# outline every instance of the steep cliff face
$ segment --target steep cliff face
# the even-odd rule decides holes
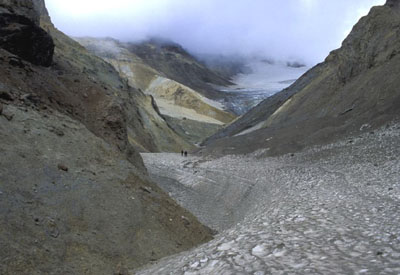
[[[389,1],[385,6],[374,7],[369,14],[358,22],[344,42],[341,48],[332,52],[326,59],[324,63],[319,64],[304,75],[289,88],[264,101],[247,114],[207,141],[213,149],[221,147],[224,152],[235,151],[245,152],[260,148],[268,148],[269,154],[273,154],[296,151],[310,144],[325,142],[347,135],[354,135],[378,126],[398,116],[400,103],[400,94],[397,88],[400,84],[400,58],[399,54],[400,36],[398,31],[400,24],[400,17],[398,1]],[[247,146],[238,146],[243,143]]]
[[[236,116],[224,110],[223,105],[204,96],[198,91],[167,77],[170,75],[179,74],[172,68],[181,67],[187,67],[186,71],[191,75],[190,71],[200,67],[201,65],[182,49],[178,47],[172,49],[158,48],[156,56],[152,44],[148,44],[149,48],[142,48],[140,52],[145,58],[139,56],[133,50],[133,44],[127,44],[111,39],[75,38],[79,43],[83,45],[90,51],[113,65],[115,69],[119,71],[120,75],[127,80],[130,85],[153,97],[163,117],[167,120],[169,125],[183,138],[189,142],[194,143],[200,142],[220,129],[224,124],[232,121]],[[202,75],[215,75],[204,67],[201,67]],[[176,54],[172,56],[170,52],[174,50]],[[160,58],[160,62],[155,62],[155,58]],[[144,52],[145,49],[149,52],[146,56]],[[160,57],[170,56],[168,59]],[[204,81],[201,85],[208,85]],[[165,70],[169,67],[169,71]]]
[[[36,3],[43,2],[41,1],[36,1],[16,0],[2,0],[0,3],[0,13],[4,13],[18,15],[23,16],[32,21],[36,24],[39,24],[40,18],[40,14],[37,9],[35,5],[39,5]]]
[[[37,24],[39,21],[39,15],[35,12],[35,8],[32,2],[28,1],[3,1],[0,5],[0,47],[36,65],[49,66],[51,65],[54,49],[54,44],[52,38],[42,29]],[[20,11],[17,13],[14,11]]]
[[[202,225],[189,213],[181,208],[149,180],[138,150],[149,151],[162,148],[181,149],[186,143],[178,144],[179,138],[158,113],[152,98],[129,86],[111,66],[54,28],[46,11],[42,0],[28,1],[0,1],[0,10],[2,14],[23,20],[28,20],[31,27],[50,36],[55,46],[49,68],[45,67],[11,49],[5,44],[0,44],[0,242],[0,274],[104,274],[123,273],[125,268],[136,267],[170,254],[184,250],[211,238],[210,230]],[[12,29],[15,38],[26,31],[23,26]],[[41,50],[28,43],[27,47],[34,53]]]

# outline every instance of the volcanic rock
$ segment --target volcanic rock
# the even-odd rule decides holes
[[[54,44],[52,38],[41,28],[28,18],[18,15],[3,13],[0,16],[0,47],[1,47],[25,60],[37,65],[46,66],[51,66],[54,49]]]

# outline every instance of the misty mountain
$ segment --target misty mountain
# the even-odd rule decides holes
[[[128,43],[126,46],[129,50],[137,55],[154,69],[164,73],[166,77],[175,81],[183,84],[201,93],[207,97],[213,99],[219,98],[220,94],[212,85],[222,86],[233,85],[230,81],[211,71],[199,62],[179,45],[157,40],[151,40],[140,44]]]
[[[129,6],[142,3],[141,9],[117,12],[116,3],[99,1],[97,7],[88,1],[74,2],[73,11],[90,19],[85,12],[111,6],[109,16],[94,27],[102,33],[119,30],[122,42],[113,38],[71,38],[53,26],[43,0],[2,0],[0,7],[0,274],[273,274],[278,273],[321,274],[399,274],[399,230],[400,104],[400,0],[388,0],[384,6],[375,7],[357,23],[338,49],[291,84],[310,59],[314,60],[336,41],[348,24],[344,9],[365,8],[359,1],[349,2],[287,1],[279,6],[273,1],[256,1],[254,6],[247,1],[192,1],[167,3],[158,13],[152,1],[126,1]],[[240,87],[230,85],[240,77],[261,86],[266,84],[246,75],[249,59],[228,58],[239,49],[265,59],[250,65],[257,77],[271,79],[274,70],[264,70],[266,66],[279,65],[284,73],[271,84],[291,85],[264,100],[239,118],[224,109],[224,103],[245,102],[227,97],[227,93],[243,95]],[[133,20],[154,32],[150,14],[158,17],[157,33],[182,44],[160,39],[125,42],[132,35]],[[194,57],[187,50],[203,49],[205,44],[210,44],[210,52]],[[117,19],[130,18],[117,28],[110,21]],[[280,43],[272,43],[265,29],[279,38]],[[332,21],[343,26],[331,33]],[[332,40],[321,45],[313,37]],[[210,135],[200,148],[196,143]],[[247,110],[255,101],[251,101],[240,110]],[[247,16],[239,17],[236,12],[246,12]],[[304,58],[296,55],[301,48]],[[184,32],[172,25],[187,28]]]
[[[268,148],[267,154],[278,154],[297,151],[311,144],[325,143],[346,136],[356,135],[360,133],[377,127],[398,116],[400,97],[397,88],[400,84],[398,79],[400,62],[398,51],[400,40],[396,30],[400,22],[399,11],[398,7],[389,1],[385,6],[375,7],[355,25],[351,33],[344,41],[341,48],[330,53],[324,62],[311,69],[288,88],[267,99],[243,116],[205,142],[208,146],[206,150],[225,152],[249,152],[261,148]]]
[[[199,54],[197,57],[206,67],[223,76],[228,79],[232,80],[233,77],[239,74],[248,74],[252,73],[252,69],[248,64],[252,61],[244,57],[240,57],[236,55],[227,56],[221,55],[213,55],[209,54],[207,55],[203,54],[203,55]]]

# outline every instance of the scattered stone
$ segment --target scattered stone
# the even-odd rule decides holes
[[[339,114],[340,115],[344,115],[354,110],[352,109],[354,108],[350,108],[346,110]]]
[[[11,121],[13,118],[14,116],[15,115],[7,112],[3,112],[2,115],[9,121]]]
[[[49,219],[47,225],[47,233],[53,238],[58,238],[60,234],[58,229],[57,225],[53,219]]]
[[[390,187],[389,186],[388,191],[392,191],[393,189],[394,188]]]
[[[265,257],[268,253],[268,251],[265,245],[263,244],[259,245],[258,245],[253,248],[251,252],[252,254],[252,255],[260,257]]]
[[[10,65],[15,67],[24,68],[25,66],[25,65],[20,58],[17,58],[13,57],[9,59],[9,63]]]
[[[27,104],[32,103],[36,105],[38,105],[41,101],[39,96],[32,94],[26,94],[22,96],[20,97],[22,98],[20,98],[23,102]]]
[[[117,265],[116,272],[115,271],[114,275],[128,275],[129,273],[128,269],[125,267],[124,267],[122,263],[120,263]]]
[[[376,255],[378,256],[382,256],[383,254],[383,252],[381,251],[377,251]]]
[[[277,245],[278,246],[274,249],[273,254],[275,257],[279,257],[283,256],[286,252],[285,246],[282,242],[281,244]]]
[[[57,166],[59,170],[61,170],[67,172],[68,172],[69,168],[68,170],[68,167],[63,164],[58,164],[58,166]]]
[[[368,124],[364,124],[360,127],[360,131],[365,131],[363,130],[368,129],[372,127]]]
[[[228,251],[232,249],[232,247],[235,243],[235,242],[233,239],[232,241],[224,243],[218,246],[217,249],[219,251]]]
[[[61,129],[54,127],[49,131],[55,133],[56,135],[61,137],[65,135],[64,133]]]
[[[183,223],[186,227],[190,225],[190,222],[188,218],[184,216],[181,217],[181,218],[183,222]]]
[[[13,99],[13,97],[6,91],[0,91],[0,99],[2,99],[8,101],[12,101]]]
[[[145,192],[150,193],[152,192],[152,189],[149,187],[143,186],[145,187],[141,186],[140,189]]]

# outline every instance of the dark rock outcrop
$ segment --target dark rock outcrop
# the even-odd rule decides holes
[[[399,7],[400,5],[400,1],[398,0],[387,0],[386,5],[390,7]]]
[[[44,0],[1,0],[0,3],[0,13],[5,13],[23,16],[29,19],[35,23],[35,24],[39,25],[40,21],[40,14],[38,11],[37,7],[40,6],[44,6]]]
[[[51,66],[54,50],[54,44],[50,35],[32,21],[26,17],[12,14],[2,13],[0,16],[0,47],[1,47],[25,60],[37,65],[46,66]]]
[[[51,66],[54,49],[54,44],[51,36],[46,33],[40,26],[41,18],[46,16],[49,22],[50,20],[43,0],[33,0],[29,1],[23,0],[2,0],[0,4],[0,47],[3,48],[19,57],[36,65],[47,66]]]

